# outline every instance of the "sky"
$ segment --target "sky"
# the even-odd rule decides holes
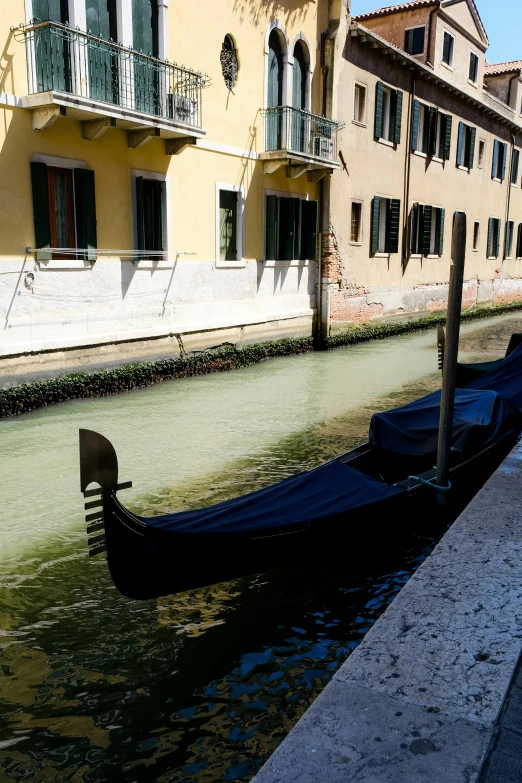
[[[504,62],[522,59],[522,38],[520,34],[522,26],[522,8],[521,0],[475,0],[490,42],[489,48],[486,54],[488,61],[492,63]],[[385,6],[395,4],[394,0],[352,0],[352,14],[356,15],[369,12]],[[397,4],[402,0],[396,0]]]

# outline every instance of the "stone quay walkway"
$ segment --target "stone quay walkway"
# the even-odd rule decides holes
[[[329,684],[258,773],[252,783],[504,783],[522,783],[522,671],[519,663],[522,649],[522,442],[504,461],[332,679]]]

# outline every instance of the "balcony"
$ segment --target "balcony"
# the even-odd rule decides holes
[[[306,172],[309,181],[316,181],[338,168],[337,155],[337,136],[342,124],[331,119],[303,110],[290,107],[277,107],[264,110],[265,124],[265,151],[259,155],[264,162],[265,174],[271,174],[286,165],[287,177],[296,178]]]
[[[34,130],[49,128],[60,115],[83,122],[83,138],[96,139],[110,126],[128,131],[128,146],[139,147],[154,135],[166,139],[167,154],[175,154],[188,144],[206,135],[202,125],[202,89],[209,84],[209,79],[200,73],[54,22],[17,27],[16,36],[25,40],[26,47],[29,95],[22,99],[22,105],[32,110]]]

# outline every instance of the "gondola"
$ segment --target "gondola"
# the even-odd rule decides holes
[[[112,581],[122,594],[132,599],[149,599],[265,571],[308,558],[312,560],[357,556],[365,542],[396,535],[407,519],[424,520],[435,504],[435,462],[440,406],[440,391],[405,406],[373,416],[368,442],[312,470],[291,477],[275,485],[207,508],[147,518],[134,514],[121,503],[117,493],[133,485],[119,482],[117,451],[105,437],[92,431],[80,429],[80,485],[86,501],[90,554],[106,553]],[[494,391],[465,390],[456,391],[450,471],[450,498],[471,497],[512,448],[522,429],[520,410]]]
[[[485,375],[499,368],[501,364],[522,342],[522,333],[513,333],[504,357],[493,361],[477,363],[458,363],[457,367],[456,384],[457,388],[464,388]],[[443,326],[439,325],[437,331],[437,338],[439,357],[439,369],[442,369],[444,359],[445,343],[445,332]]]

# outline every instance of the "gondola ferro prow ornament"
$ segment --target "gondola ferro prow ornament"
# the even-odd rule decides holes
[[[79,433],[80,461],[80,476],[81,490],[85,498],[100,496],[96,499],[85,503],[85,510],[98,509],[86,514],[87,530],[88,537],[89,555],[93,556],[106,551],[106,538],[105,515],[107,508],[107,502],[113,492],[132,487],[132,482],[118,484],[118,462],[115,449],[108,439],[96,432],[80,428]],[[86,489],[93,483],[99,484],[99,488]]]

